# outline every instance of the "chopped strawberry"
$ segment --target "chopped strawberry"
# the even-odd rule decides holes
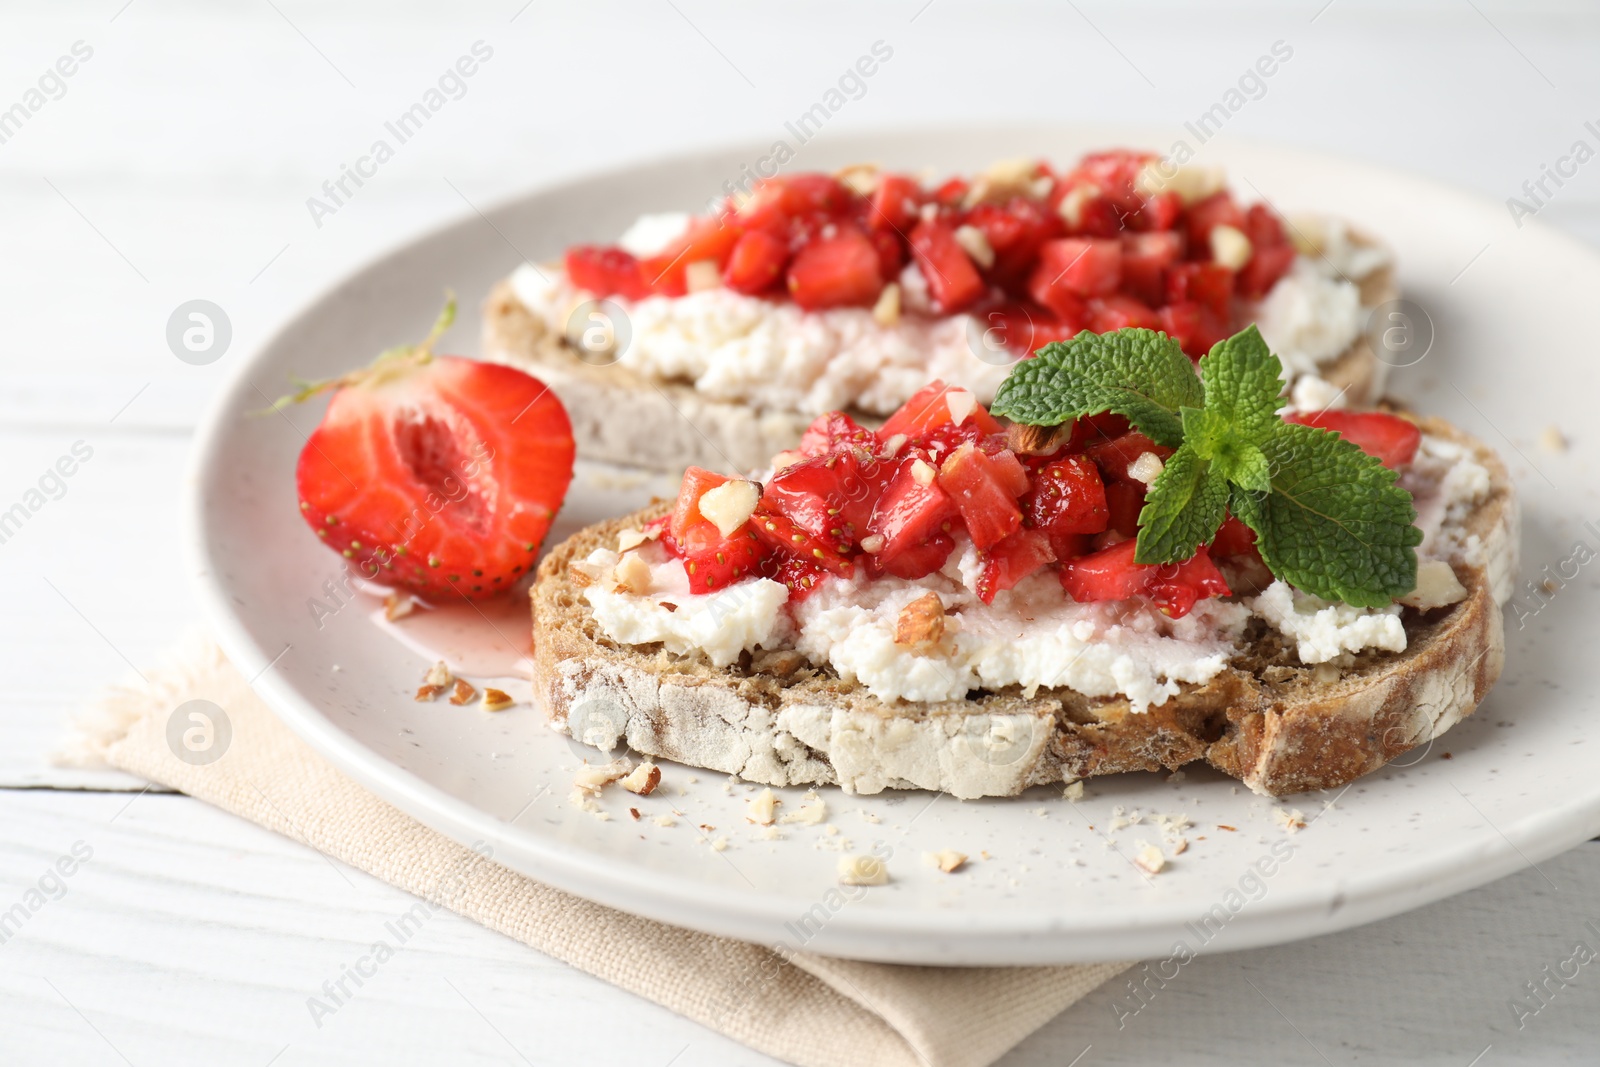
[[[1063,228],[1061,219],[1040,202],[1021,197],[1014,197],[1004,205],[986,203],[978,205],[968,214],[967,223],[979,229],[984,235],[995,256],[994,265],[986,270],[991,280],[1014,293],[1025,294],[1027,281],[1038,253],[1044,242],[1060,235]]]
[[[1215,344],[1232,335],[1225,320],[1208,307],[1191,300],[1167,305],[1159,309],[1160,329],[1177,341],[1185,353],[1196,360],[1208,353]]]
[[[1033,489],[1022,501],[1029,526],[1043,532],[1047,537],[1058,558],[1067,559],[1079,545],[1075,538],[1081,535],[1101,533],[1108,528],[1109,516],[1105,486],[1098,470],[1092,462],[1083,456],[1069,456],[1046,463],[1036,474]]]
[[[575,246],[567,251],[564,258],[565,272],[575,287],[600,297],[617,296],[632,300],[642,299],[650,294],[650,288],[643,278],[638,259],[619,247]]]
[[[790,256],[787,241],[763,230],[752,230],[743,234],[732,248],[723,271],[723,282],[731,290],[752,295],[763,293],[773,288],[782,276]]]
[[[986,557],[983,571],[979,577],[976,591],[984,604],[992,603],[998,592],[1014,588],[1020,581],[1056,559],[1048,537],[1040,531],[1029,529],[1019,529],[991,548]]]
[[[764,505],[790,519],[806,531],[835,545],[848,546],[856,543],[866,534],[873,507],[892,469],[888,464],[869,458],[864,461],[858,454],[843,452],[824,455],[788,467],[768,481],[763,494]]]
[[[1138,482],[1117,480],[1105,483],[1105,490],[1108,513],[1107,531],[1119,534],[1125,538],[1133,537],[1137,534],[1139,516],[1145,503],[1146,487]]]
[[[868,571],[875,578],[885,574],[912,581],[925,577],[940,570],[945,564],[953,550],[955,543],[953,537],[945,533],[935,533],[922,543],[910,546],[887,558],[866,556]]]
[[[720,270],[741,236],[741,230],[719,218],[700,218],[692,221],[683,235],[667,244],[659,253],[639,260],[639,268],[642,279],[653,293],[672,296],[683,296],[687,290],[687,268],[695,262],[711,262]]]
[[[915,222],[922,200],[921,187],[914,179],[898,174],[882,174],[870,200],[870,209],[865,218],[870,229],[886,229],[903,235]]]
[[[674,536],[671,543],[675,554],[681,557],[692,594],[707,593],[729,586],[759,573],[772,552],[759,538],[748,522],[724,538],[718,528],[708,520],[698,519],[689,526],[681,537]]]
[[[1134,562],[1137,541],[1130,539],[1089,555],[1065,562],[1060,571],[1060,580],[1067,593],[1079,602],[1120,600],[1142,595],[1150,597],[1164,613],[1174,618],[1185,616],[1200,599],[1231,594],[1228,585],[1202,545],[1189,560],[1169,565],[1142,565]]]
[[[1271,247],[1258,247],[1239,275],[1237,285],[1238,295],[1247,300],[1261,300],[1292,267],[1296,254],[1294,248],[1288,244]]]
[[[1390,468],[1398,468],[1411,463],[1420,444],[1421,434],[1416,424],[1393,415],[1377,412],[1324,411],[1319,413],[1292,413],[1284,417],[1287,422],[1312,426],[1335,432],[1377,458]]]
[[[1152,306],[1162,304],[1166,294],[1165,273],[1178,259],[1183,249],[1182,233],[1170,231],[1149,233],[1136,233],[1124,235],[1122,239],[1121,284],[1123,291]]]
[[[900,554],[921,545],[937,534],[948,532],[948,526],[959,514],[954,501],[939,484],[930,465],[923,460],[913,458],[903,461],[886,485],[875,505],[868,526],[870,533],[883,538],[882,546],[874,554],[879,563],[887,564]]]
[[[1112,332],[1124,328],[1135,327],[1158,330],[1161,324],[1159,316],[1148,306],[1133,297],[1119,294],[1089,299],[1090,329],[1097,333]]]
[[[902,434],[914,439],[954,421],[951,406],[953,393],[961,394],[954,401],[958,407],[965,408],[965,401],[971,394],[936,379],[910,398],[885,423],[878,431],[879,439],[885,441]],[[963,425],[969,421],[983,434],[1000,433],[1004,427],[982,405],[974,402],[969,413],[962,421]]]
[[[1165,300],[1170,303],[1193,301],[1204,305],[1218,315],[1226,317],[1230,310],[1235,280],[1233,271],[1217,263],[1206,262],[1202,263],[1181,263],[1171,266],[1166,273]]]
[[[1184,208],[1183,201],[1177,193],[1171,191],[1159,193],[1147,200],[1143,206],[1129,217],[1129,223],[1134,229],[1152,232],[1168,231],[1177,226],[1182,217]]]
[[[1075,174],[1086,178],[1098,187],[1124,210],[1131,211],[1141,206],[1143,199],[1135,187],[1140,171],[1149,163],[1159,158],[1154,152],[1126,149],[1112,149],[1085,155],[1078,165]]]
[[[769,577],[789,588],[788,603],[799,603],[808,597],[829,576],[829,572],[815,563],[795,557],[774,555],[772,559],[775,564],[767,568],[770,572]]]
[[[761,505],[757,507],[749,522],[757,537],[780,553],[814,563],[830,573],[847,578],[854,574],[854,562],[840,551],[834,543],[809,533],[786,517]]]
[[[1189,206],[1187,224],[1189,248],[1203,250],[1208,249],[1211,230],[1218,225],[1227,225],[1243,231],[1246,217],[1234,201],[1230,193],[1222,191]]]
[[[1218,558],[1253,554],[1257,554],[1256,545],[1257,536],[1254,531],[1230,514],[1224,520],[1209,547],[1211,556]]]
[[[541,382],[511,367],[450,356],[433,356],[426,345],[385,361],[381,371],[349,376],[333,395],[322,420],[300,453],[296,475],[301,514],[327,545],[353,562],[364,576],[432,596],[478,598],[511,588],[530,568],[570,483],[575,453],[571,427],[562,403]]]
[[[1129,467],[1144,453],[1153,453],[1164,461],[1174,453],[1172,449],[1155,444],[1150,438],[1136,431],[1131,431],[1113,439],[1093,444],[1087,448],[1087,455],[1100,469],[1107,480],[1130,481]]]
[[[909,240],[911,255],[927,283],[930,296],[942,314],[951,314],[963,310],[984,294],[985,286],[979,272],[966,252],[956,240],[953,229],[942,221],[921,221],[911,232]]]
[[[830,215],[844,212],[851,203],[852,195],[849,189],[830,175],[815,173],[801,173],[790,175],[780,175],[760,182],[752,192],[751,198],[738,212],[742,220],[767,227],[775,216],[790,219],[810,214]]]
[[[669,528],[674,538],[681,541],[686,535],[691,526],[706,521],[699,511],[699,501],[705,492],[729,481],[728,477],[703,468],[692,466],[685,470],[670,521]]]
[[[871,240],[852,226],[844,226],[835,236],[816,240],[806,245],[796,254],[788,269],[788,290],[797,304],[808,310],[845,306],[872,306],[884,286],[878,253]]]
[[[1012,497],[1020,497],[1029,491],[1031,484],[1027,470],[1014,453],[1008,449],[1001,449],[988,455],[1000,483]]]
[[[1289,243],[1282,220],[1268,205],[1261,203],[1251,205],[1246,211],[1243,229],[1256,250],[1282,246]]]
[[[933,200],[942,205],[952,207],[959,206],[965,199],[970,187],[967,181],[959,177],[952,177],[940,185],[932,194]]]
[[[1003,476],[992,459],[969,444],[959,448],[944,461],[938,475],[938,483],[955,503],[970,536],[980,550],[987,550],[1020,528],[1022,516],[1014,495],[1009,492]]]
[[[1029,282],[1029,292],[1035,300],[1055,310],[1054,298],[1059,292],[1079,297],[1099,296],[1115,292],[1121,280],[1122,262],[1122,245],[1117,239],[1068,237],[1045,242],[1040,249],[1039,259]]]
[[[886,281],[898,278],[905,264],[907,255],[901,236],[897,233],[884,229],[868,230],[868,235],[878,255],[880,274]]]
[[[874,431],[861,426],[846,413],[835,411],[823,415],[814,420],[801,437],[799,451],[809,456],[818,456],[841,450],[873,452],[878,446],[878,438]]]
[[[1131,425],[1125,417],[1108,412],[1075,420],[1068,452],[1081,452],[1096,444],[1109,441],[1130,431]]]

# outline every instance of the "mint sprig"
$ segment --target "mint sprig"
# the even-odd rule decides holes
[[[1140,519],[1134,561],[1145,565],[1183,561],[1213,539],[1228,510],[1255,531],[1262,558],[1273,575],[1312,595],[1366,607],[1381,607],[1414,589],[1420,534],[1411,495],[1396,484],[1396,474],[1359,447],[1326,430],[1281,421],[1282,366],[1253,326],[1217,344],[1195,367],[1170,337],[1150,330],[1128,329],[1100,335],[1088,333],[1043,347],[1033,359],[1019,363],[998,391],[993,411],[1023,424],[1050,425],[1105,412],[1118,413],[1157,444],[1176,449],[1150,487]]]

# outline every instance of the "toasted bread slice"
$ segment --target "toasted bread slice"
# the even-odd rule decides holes
[[[722,669],[701,657],[676,656],[658,645],[621,646],[605,638],[580,592],[588,579],[572,565],[669,508],[666,504],[588,528],[554,549],[543,563],[533,590],[534,686],[555,727],[605,749],[623,741],[637,751],[774,785],[837,784],[860,794],[895,788],[942,790],[962,798],[1017,794],[1029,786],[1133,770],[1173,769],[1203,759],[1263,794],[1279,795],[1342,785],[1437,737],[1474,709],[1502,671],[1504,645],[1500,606],[1512,592],[1518,520],[1515,496],[1504,466],[1489,449],[1437,419],[1423,419],[1423,432],[1465,445],[1490,473],[1491,491],[1462,526],[1472,550],[1451,562],[1468,596],[1450,607],[1403,616],[1409,644],[1404,653],[1368,651],[1331,681],[1324,670],[1305,667],[1276,633],[1257,620],[1233,663],[1205,685],[1188,685],[1167,703],[1136,712],[1124,698],[1090,698],[1064,687],[1025,695],[1016,687],[940,703],[885,702],[792,651],[762,652]]]
[[[674,471],[693,465],[719,470],[749,471],[763,467],[776,453],[794,448],[813,416],[794,411],[758,409],[747,404],[709,399],[688,383],[656,381],[618,364],[598,365],[585,361],[561,332],[532,313],[516,296],[508,279],[500,281],[491,292],[484,306],[483,349],[486,358],[525,368],[549,384],[569,410],[580,454],[587,458]],[[1363,333],[1340,355],[1320,367],[1322,377],[1342,392],[1348,407],[1370,406],[1382,393],[1387,372]],[[1393,266],[1386,263],[1358,280],[1363,308],[1372,308],[1397,297]],[[851,414],[864,425],[877,426],[882,418],[854,410]],[[1378,247],[1376,240],[1352,232],[1351,242],[1358,247]]]

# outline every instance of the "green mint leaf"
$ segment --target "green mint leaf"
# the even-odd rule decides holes
[[[1309,594],[1362,607],[1382,607],[1415,588],[1417,565],[1415,546],[1422,540],[1411,495],[1395,484],[1396,473],[1357,447],[1327,431],[1308,426],[1283,423],[1260,448],[1270,468],[1270,494],[1234,488],[1229,503],[1232,513],[1258,534],[1257,547],[1272,574]]]
[[[1235,443],[1218,451],[1212,459],[1215,469],[1226,480],[1242,489],[1263,493],[1271,491],[1271,466],[1262,450],[1254,445]]]
[[[1199,362],[1207,415],[1228,427],[1232,438],[1258,446],[1271,438],[1280,422],[1277,412],[1283,387],[1281,362],[1270,351],[1254,324],[1217,344]]]
[[[1180,408],[1200,406],[1204,394],[1192,363],[1173,339],[1155,331],[1131,328],[1098,335],[1085,331],[1070,340],[1045,345],[1033,358],[1019,362],[1001,385],[991,410],[1020,424],[1056,425],[1078,417],[1110,412],[1124,416],[1140,431],[1159,444],[1175,448],[1183,442]]]
[[[1198,546],[1211,541],[1224,519],[1229,495],[1228,483],[1214,468],[1211,461],[1201,458],[1195,449],[1186,443],[1167,459],[1164,469],[1151,486],[1140,514],[1134,561],[1140,564],[1164,564],[1185,560],[1194,555]]]

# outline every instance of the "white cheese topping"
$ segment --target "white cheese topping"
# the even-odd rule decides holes
[[[1401,609],[1397,603],[1381,609],[1363,609],[1340,603],[1331,603],[1295,590],[1282,581],[1275,581],[1260,595],[1248,601],[1250,608],[1294,645],[1302,662],[1308,664],[1326,663],[1344,653],[1355,653],[1371,647],[1397,652],[1406,650],[1407,638],[1399,616]]]
[[[1315,374],[1319,365],[1340,355],[1360,334],[1366,314],[1360,302],[1359,288],[1353,283],[1325,272],[1310,258],[1298,255],[1291,269],[1255,307],[1252,316],[1270,350],[1280,357],[1287,375]]]
[[[618,245],[631,254],[640,258],[653,256],[661,252],[669,244],[683,234],[690,224],[691,218],[686,212],[643,214],[633,222],[618,240]]]

